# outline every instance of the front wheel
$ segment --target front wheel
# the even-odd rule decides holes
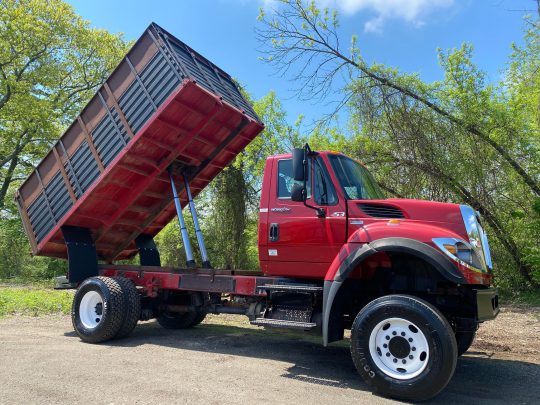
[[[455,333],[455,334],[458,350],[458,356],[460,356],[467,352],[470,347],[475,339],[476,331],[459,331]]]
[[[391,295],[376,299],[364,307],[356,317],[351,330],[351,352],[354,363],[360,375],[376,392],[382,395],[403,400],[416,401],[426,400],[436,395],[447,385],[453,374],[457,363],[457,347],[453,331],[444,316],[432,305],[418,298],[402,295]]]

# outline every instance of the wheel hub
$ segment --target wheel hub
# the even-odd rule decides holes
[[[369,345],[370,354],[377,367],[385,374],[393,378],[404,380],[411,379],[417,376],[427,367],[429,356],[429,348],[426,336],[414,323],[402,318],[389,318],[378,323],[370,334]]]
[[[397,336],[392,338],[389,342],[388,347],[390,354],[396,358],[401,359],[407,357],[411,351],[411,348],[408,341],[403,337]]]

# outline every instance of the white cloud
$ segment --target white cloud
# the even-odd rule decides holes
[[[319,0],[320,4],[327,3],[334,3],[329,5],[336,6],[346,14],[351,15],[361,11],[372,11],[375,15],[364,24],[364,30],[367,32],[381,32],[384,26],[385,20],[400,19],[419,27],[426,23],[425,18],[436,9],[443,9],[451,7],[455,0],[331,0]]]
[[[320,7],[325,7],[336,8],[346,15],[351,16],[363,11],[374,14],[368,21],[364,23],[364,31],[381,33],[387,20],[403,20],[416,27],[420,27],[426,24],[426,18],[434,11],[438,9],[448,9],[454,4],[454,0],[315,0]],[[275,0],[261,0],[264,7],[268,9],[276,5]]]

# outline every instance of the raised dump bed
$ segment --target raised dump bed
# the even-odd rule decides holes
[[[154,236],[176,215],[167,169],[173,167],[178,186],[183,184],[181,173],[186,173],[193,195],[197,195],[264,127],[229,75],[157,25],[152,23],[88,104],[16,193],[16,199],[34,254],[55,257],[67,258],[66,246],[61,228],[66,225],[89,228],[100,259],[109,262],[130,257],[138,252],[134,241],[140,234]],[[179,187],[182,206],[186,204],[185,190]]]

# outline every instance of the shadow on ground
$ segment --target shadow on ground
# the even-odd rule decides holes
[[[318,337],[286,332],[267,331],[226,325],[204,324],[188,330],[173,331],[162,329],[156,322],[141,323],[127,339],[106,343],[111,346],[132,347],[143,345],[159,345],[179,349],[281,361],[293,364],[280,377],[302,381],[309,384],[330,386],[347,389],[369,391],[369,387],[360,379],[353,365],[348,347],[348,342],[341,342],[326,348],[322,347]],[[540,395],[540,365],[524,361],[493,359],[488,353],[472,351],[460,358],[453,378],[445,390],[431,402],[444,404],[511,403],[539,403]],[[77,337],[73,331],[64,335]]]

